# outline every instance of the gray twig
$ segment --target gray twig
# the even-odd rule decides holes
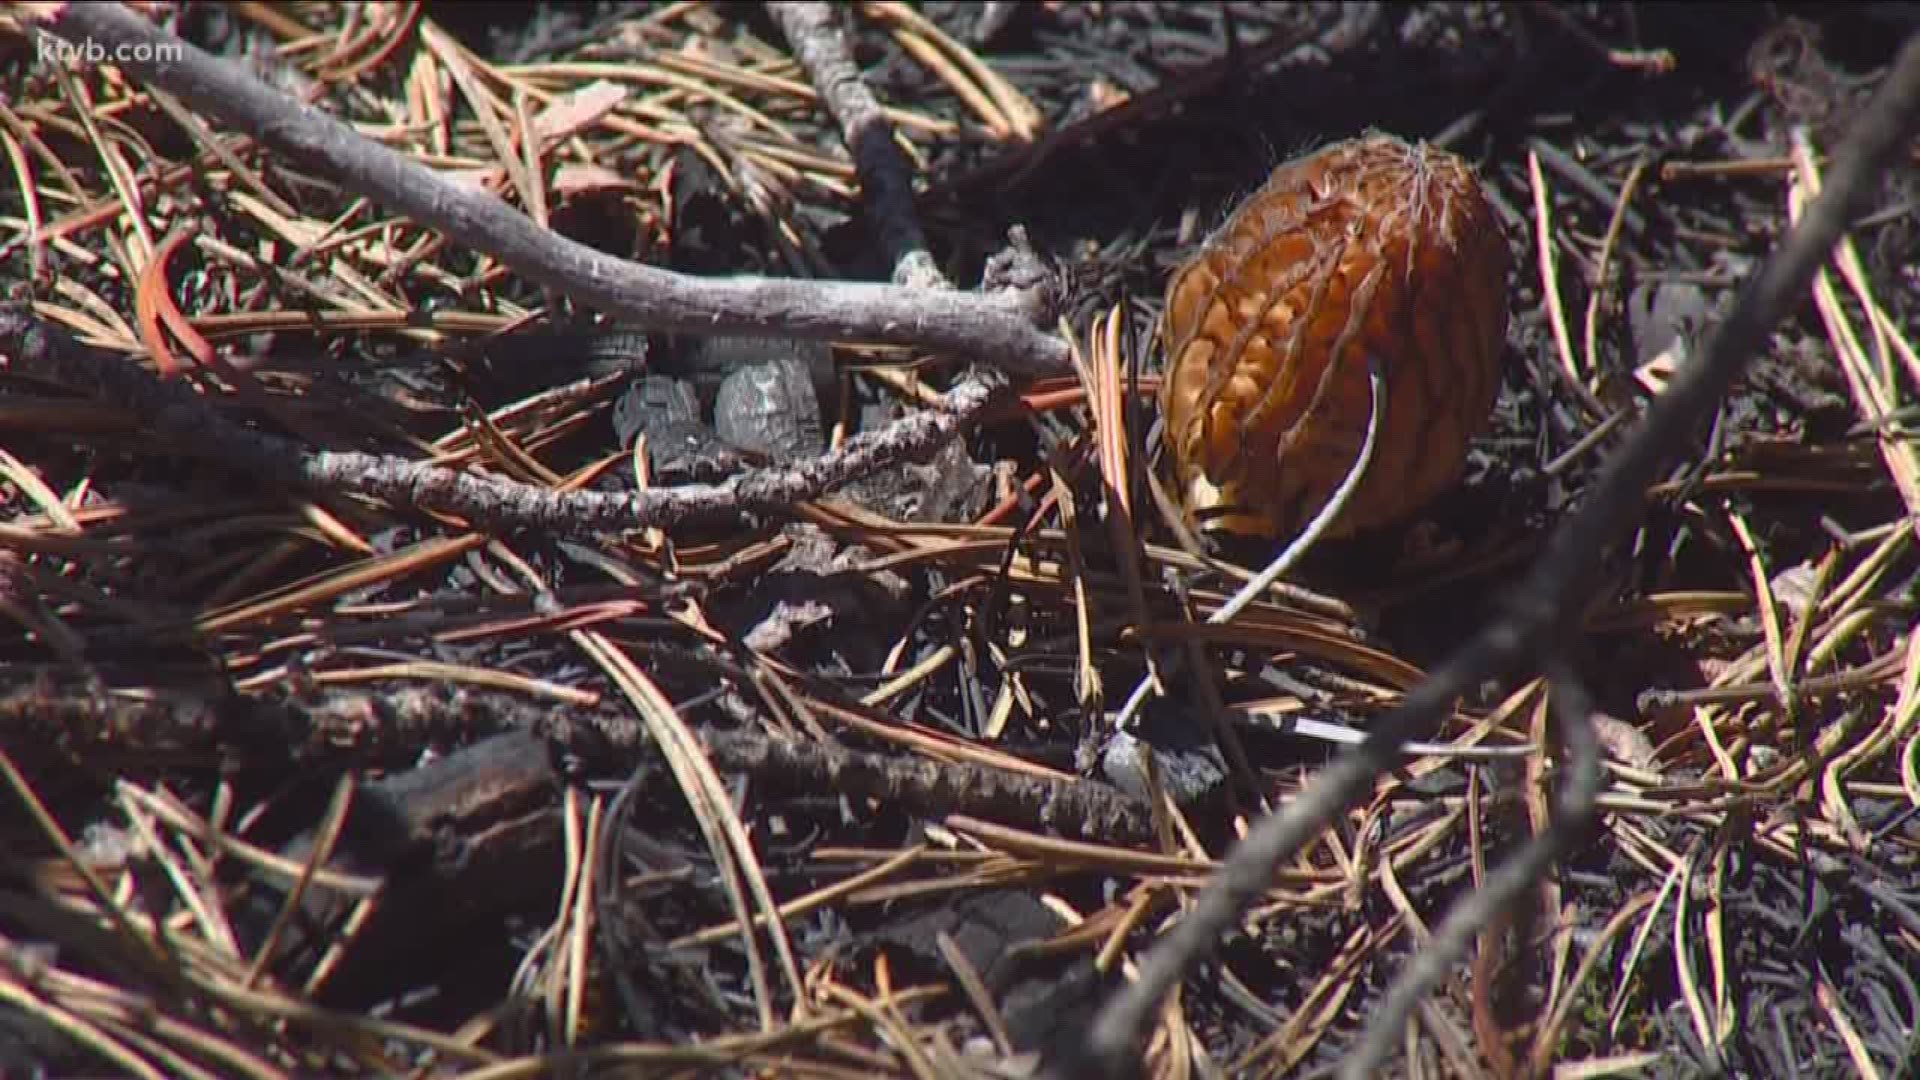
[[[760,778],[762,783],[794,790],[838,792],[854,799],[870,799],[897,812],[936,816],[959,813],[1113,842],[1140,841],[1152,836],[1147,806],[1106,784],[1092,780],[1061,780],[1031,776],[967,762],[949,762],[911,754],[890,755],[773,736],[753,730],[735,733],[703,728],[702,735],[716,768]]]
[[[1639,430],[1613,455],[1582,507],[1551,535],[1546,551],[1504,606],[1506,610],[1379,722],[1365,742],[1338,759],[1285,808],[1258,823],[1196,900],[1193,910],[1145,955],[1137,979],[1109,999],[1070,1058],[1050,1063],[1051,1075],[1090,1079],[1125,1075],[1138,1066],[1134,1050],[1166,994],[1211,950],[1272,879],[1275,869],[1344,810],[1372,790],[1376,777],[1400,760],[1402,742],[1433,727],[1455,699],[1486,678],[1513,674],[1555,649],[1600,570],[1602,553],[1639,518],[1645,489],[1706,419],[1776,321],[1807,288],[1886,165],[1920,126],[1920,35],[1907,42],[1887,79],[1839,149],[1824,192],[1748,284],[1728,318],[1717,327],[1698,358],[1684,365],[1650,409]]]
[[[352,189],[469,247],[492,255],[527,278],[649,329],[700,334],[738,333],[816,339],[877,341],[949,351],[1027,375],[1067,370],[1065,343],[1028,322],[1016,304],[993,296],[877,284],[748,277],[698,278],[621,260],[547,231],[490,193],[454,183],[407,157],[367,139],[319,109],[290,99],[236,66],[184,42],[116,3],[47,5],[39,25],[44,31],[101,45],[117,64],[149,85],[169,92],[198,111],[295,158]]]
[[[82,760],[111,755],[223,753],[243,762],[270,761],[313,765],[356,755],[393,758],[437,742],[520,728],[533,730],[585,756],[610,753],[626,758],[647,751],[645,727],[614,706],[561,709],[511,693],[404,682],[375,691],[327,687],[301,695],[226,698],[203,686],[170,687],[139,695],[113,693],[74,669],[52,668],[19,678],[19,685],[0,692],[0,742]],[[752,727],[732,732],[702,725],[697,729],[717,769],[754,778],[757,785],[796,790],[838,792],[856,800],[872,799],[893,811],[935,816],[963,814],[1015,825],[1121,842],[1151,837],[1150,817],[1145,806],[1102,782],[1033,776],[981,764],[943,761],[906,753],[891,754],[781,738]]]
[[[982,806],[994,817],[1018,816],[1066,831],[1112,839],[1143,836],[1147,821],[1141,806],[1107,785],[1083,781],[1060,783],[1006,775],[968,764],[896,759],[806,743],[758,737],[748,740],[708,735],[707,746],[718,766],[783,777],[787,783],[811,790],[830,790],[868,797],[910,810],[937,813],[960,804]],[[824,3],[783,0],[768,5],[855,160],[864,199],[882,245],[893,264],[894,282],[934,290],[952,288],[928,251],[914,205],[910,169],[881,106],[855,66],[844,35],[834,23],[835,7]],[[1020,233],[1014,234],[1014,247],[991,260],[983,287],[994,293],[1017,298],[1033,316],[1045,313],[1048,281]],[[970,392],[983,385],[979,372],[969,372],[950,393]]]
[[[784,0],[767,5],[819,94],[822,103],[839,128],[855,164],[874,231],[893,262],[893,281],[900,285],[928,289],[951,288],[927,248],[914,207],[911,173],[878,100],[866,85],[852,59],[845,37],[834,23],[837,7],[821,3]]]
[[[1418,954],[1405,967],[1374,1014],[1359,1045],[1340,1063],[1339,1080],[1364,1080],[1377,1074],[1401,1041],[1408,1021],[1418,1004],[1460,959],[1477,933],[1548,873],[1552,866],[1576,846],[1592,824],[1602,777],[1590,695],[1563,660],[1551,661],[1552,700],[1566,771],[1556,812],[1547,829],[1487,877],[1483,885],[1457,903]]]
[[[942,408],[919,411],[875,431],[854,436],[836,450],[787,465],[778,465],[736,476],[716,485],[697,484],[621,493],[555,490],[425,464],[394,456],[335,451],[310,451],[295,443],[232,423],[184,383],[163,380],[145,368],[83,346],[21,305],[0,305],[0,353],[13,373],[69,388],[139,416],[152,430],[178,438],[184,450],[211,457],[270,482],[323,492],[355,493],[391,503],[456,514],[477,527],[494,529],[535,528],[578,537],[605,530],[674,526],[698,517],[750,510],[770,510],[811,499],[891,463],[926,458],[985,410],[995,395],[981,380],[964,380],[943,397]]]
[[[797,55],[853,157],[861,180],[863,196],[877,235],[893,265],[894,282],[937,291],[953,288],[927,249],[914,204],[911,168],[894,141],[894,131],[881,105],[860,74],[830,4],[780,1],[769,4],[770,12]],[[1017,226],[1009,233],[1011,247],[987,260],[981,289],[1021,309],[1031,324],[1046,325],[1058,317],[1058,285],[1028,245],[1024,231]],[[996,381],[976,364],[958,382],[948,396],[972,395]]]

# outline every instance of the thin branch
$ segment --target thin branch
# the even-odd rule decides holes
[[[1889,76],[1840,148],[1826,189],[1745,288],[1731,314],[1714,332],[1697,359],[1683,365],[1636,432],[1611,459],[1581,508],[1555,531],[1545,552],[1506,604],[1507,609],[1376,725],[1366,742],[1336,760],[1296,798],[1257,825],[1196,900],[1193,910],[1144,956],[1137,979],[1109,999],[1071,1059],[1051,1063],[1052,1075],[1087,1079],[1121,1076],[1138,1066],[1134,1050],[1166,995],[1218,942],[1271,881],[1275,869],[1344,810],[1372,790],[1376,777],[1401,759],[1400,743],[1435,726],[1454,700],[1486,678],[1508,674],[1538,660],[1572,618],[1599,571],[1602,553],[1639,518],[1645,489],[1715,409],[1724,392],[1788,307],[1802,296],[1886,165],[1920,126],[1920,40],[1909,40]]]
[[[515,694],[407,680],[373,690],[327,687],[297,695],[225,698],[205,687],[176,687],[121,694],[69,669],[51,669],[21,678],[21,685],[0,691],[0,742],[86,760],[223,754],[239,762],[283,762],[313,766],[351,756],[396,758],[431,744],[518,728],[532,730],[587,758],[611,754],[626,760],[649,752],[645,727],[614,706],[560,708]],[[960,814],[1017,826],[1122,843],[1151,837],[1151,821],[1145,806],[1103,782],[1028,775],[984,764],[859,750],[774,736],[753,727],[732,731],[702,725],[696,729],[716,769],[753,778],[757,786],[806,791],[832,791],[902,812],[937,818]]]
[[[1061,780],[1027,775],[966,762],[943,761],[919,755],[889,755],[772,736],[757,731],[727,732],[704,728],[702,735],[716,768],[757,777],[763,783],[791,790],[832,791],[857,799],[869,799],[894,811],[935,818],[958,813],[1114,843],[1139,842],[1153,835],[1147,807],[1108,784],[1090,780]]]
[[[965,379],[943,397],[942,407],[913,413],[875,431],[853,436],[837,449],[815,457],[732,477],[717,485],[696,484],[621,493],[553,490],[378,454],[307,450],[296,443],[233,424],[184,383],[163,380],[147,369],[87,347],[19,305],[0,305],[0,369],[68,388],[140,417],[151,430],[177,438],[184,452],[207,456],[271,483],[325,492],[358,494],[394,504],[455,514],[477,527],[498,530],[521,528],[578,536],[609,530],[649,527],[669,528],[696,518],[742,511],[778,509],[813,498],[900,460],[925,459],[991,405],[996,395],[981,380]]]
[[[1408,1020],[1423,998],[1457,964],[1479,932],[1515,902],[1583,839],[1592,823],[1602,778],[1590,693],[1563,661],[1554,661],[1552,668],[1552,701],[1565,754],[1565,772],[1557,812],[1545,832],[1529,841],[1520,851],[1487,877],[1483,885],[1457,903],[1420,951],[1402,971],[1373,1016],[1359,1045],[1340,1065],[1339,1080],[1363,1080],[1381,1074],[1383,1065],[1402,1041]]]
[[[1031,324],[1012,301],[973,294],[875,284],[748,277],[697,278],[621,260],[547,231],[493,195],[453,181],[362,136],[330,115],[278,93],[236,65],[209,55],[115,3],[67,3],[26,10],[44,31],[101,46],[119,66],[152,87],[167,91],[196,110],[304,163],[336,181],[475,250],[488,253],[531,280],[649,329],[702,334],[740,333],[815,339],[876,341],[950,351],[1023,374],[1066,371],[1065,342]]]
[[[917,288],[951,288],[929,251],[916,217],[909,165],[894,140],[893,128],[853,61],[844,35],[834,23],[838,8],[824,3],[783,1],[768,4],[769,13],[782,30],[852,155],[875,234],[893,262],[894,283]]]

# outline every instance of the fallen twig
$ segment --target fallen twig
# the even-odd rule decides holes
[[[821,103],[840,129],[860,177],[863,197],[881,243],[893,259],[894,283],[917,288],[950,288],[928,250],[914,210],[910,171],[877,99],[862,80],[839,29],[833,24],[837,9],[819,3],[777,2],[767,6],[820,95]]]
[[[1484,629],[1375,726],[1367,741],[1326,768],[1298,797],[1255,827],[1197,899],[1192,911],[1143,958],[1137,979],[1110,998],[1071,1057],[1051,1063],[1051,1075],[1084,1078],[1120,1076],[1137,1067],[1134,1048],[1166,995],[1213,948],[1270,881],[1276,867],[1367,791],[1401,756],[1400,743],[1432,726],[1454,700],[1488,677],[1513,675],[1556,649],[1600,570],[1602,554],[1641,514],[1644,489],[1712,411],[1774,323],[1807,288],[1879,175],[1920,125],[1920,36],[1908,41],[1887,79],[1841,146],[1825,190],[1750,282],[1727,319],[1716,328],[1699,356],[1682,367],[1650,409],[1639,430],[1612,456],[1585,504],[1554,532],[1543,555],[1506,603],[1505,613]]]
[[[748,277],[698,278],[617,259],[550,232],[485,191],[463,186],[361,135],[325,113],[275,91],[236,65],[206,54],[117,4],[48,4],[34,10],[40,28],[67,39],[98,43],[130,74],[272,148],[294,156],[351,189],[500,261],[530,279],[651,330],[706,334],[736,333],[904,344],[950,351],[1021,373],[1063,372],[1067,367],[1064,342],[1029,323],[1018,306],[1003,299],[951,291],[862,283]]]
[[[393,759],[425,748],[515,729],[529,729],[585,758],[639,756],[658,771],[642,724],[611,706],[561,709],[511,693],[415,684],[383,687],[377,692],[329,687],[294,698],[224,698],[204,686],[114,693],[83,677],[50,671],[0,695],[0,742],[96,760],[105,755],[223,755],[237,764],[280,762],[315,767],[342,756]],[[887,754],[782,738],[754,729],[732,731],[700,726],[696,731],[716,769],[753,778],[756,784],[803,791],[833,791],[902,811],[939,818],[957,814],[1117,843],[1151,835],[1147,808],[1107,784],[1030,775],[974,762],[946,761],[915,754]]]
[[[184,446],[269,481],[312,490],[363,495],[392,503],[458,515],[476,527],[495,529],[534,528],[570,536],[624,528],[671,527],[699,517],[736,511],[776,509],[813,498],[893,462],[920,458],[935,451],[992,402],[994,394],[981,381],[965,380],[943,398],[944,408],[917,412],[815,457],[732,477],[717,485],[697,484],[629,492],[559,491],[430,465],[393,456],[341,451],[310,451],[294,443],[231,423],[186,384],[165,381],[144,368],[87,347],[19,305],[0,305],[0,349],[13,373],[63,386],[141,417],[155,431],[182,439]]]
[[[1409,1017],[1429,991],[1456,965],[1476,935],[1539,880],[1583,838],[1593,820],[1602,779],[1597,734],[1591,721],[1593,707],[1587,690],[1563,662],[1552,663],[1552,698],[1558,715],[1559,741],[1565,750],[1563,781],[1557,811],[1546,831],[1528,842],[1520,851],[1489,875],[1484,884],[1457,903],[1418,954],[1409,962],[1374,1013],[1358,1046],[1341,1062],[1340,1080],[1363,1080],[1376,1075],[1402,1039]]]

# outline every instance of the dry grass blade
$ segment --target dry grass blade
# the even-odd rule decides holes
[[[1879,452],[1911,515],[1920,516],[1920,451],[1911,440],[1894,437],[1889,429],[1894,413],[1920,400],[1920,356],[1872,296],[1860,266],[1858,254],[1850,240],[1843,238],[1838,246],[1838,269],[1868,320],[1868,331],[1877,355],[1869,356],[1847,314],[1842,310],[1831,272],[1823,268],[1813,285],[1814,300],[1839,359],[1862,422],[1878,434]],[[1798,221],[1805,215],[1808,200],[1821,191],[1822,178],[1804,132],[1798,132],[1794,144],[1795,181],[1788,194],[1789,219]],[[1893,361],[1895,357],[1902,363],[1909,385],[1903,394]]]
[[[1528,171],[1533,193],[1534,228],[1537,250],[1538,269],[1547,306],[1549,322],[1563,368],[1571,385],[1586,387],[1590,385],[1588,373],[1582,371],[1574,350],[1565,311],[1558,271],[1558,262],[1554,256],[1554,231],[1550,212],[1551,194],[1541,169],[1538,151],[1529,151]]]
[[[478,121],[508,181],[520,197],[520,202],[537,224],[545,224],[541,219],[545,201],[542,195],[544,181],[528,164],[517,143],[524,141],[530,150],[536,141],[531,131],[522,131],[522,139],[517,141],[501,122],[502,104],[482,86],[480,69],[484,67],[437,28],[429,25],[423,29],[422,40],[466,100],[471,113]]]
[[[1120,341],[1124,312],[1116,306],[1094,326],[1089,345],[1090,354],[1083,365],[1076,362],[1076,373],[1082,382],[1090,409],[1104,491],[1104,508],[1113,550],[1116,555],[1131,614],[1144,632],[1151,623],[1141,569],[1142,551],[1132,501],[1137,466],[1129,450],[1134,444],[1126,425],[1127,399],[1122,384],[1125,359]]]
[[[941,76],[960,95],[998,137],[1031,143],[1039,133],[1040,116],[1034,106],[1002,77],[967,49],[906,4],[893,2],[872,2],[861,5],[864,11],[895,26],[898,40],[906,50]]]

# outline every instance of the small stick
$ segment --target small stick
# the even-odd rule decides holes
[[[23,9],[29,21],[64,38],[99,43],[129,73],[207,115],[331,176],[345,187],[445,234],[464,246],[491,255],[528,278],[651,330],[713,335],[726,333],[913,345],[966,355],[1025,375],[1066,371],[1066,348],[1056,335],[1042,331],[1008,300],[948,290],[913,289],[890,285],[752,277],[698,278],[618,259],[544,229],[490,193],[457,184],[413,160],[360,135],[328,114],[274,91],[238,65],[213,57],[115,3],[61,3]]]
[[[152,430],[179,438],[184,446],[267,481],[315,491],[359,494],[396,504],[458,515],[482,530],[541,529],[559,535],[582,537],[607,530],[672,527],[698,517],[752,510],[773,510],[808,500],[897,461],[923,458],[948,441],[996,399],[991,389],[979,380],[964,380],[943,397],[940,408],[925,410],[852,438],[838,448],[815,457],[732,477],[717,485],[698,484],[624,492],[559,491],[426,464],[395,456],[341,451],[317,451],[231,422],[190,388],[116,357],[86,347],[21,305],[0,305],[0,369],[72,389],[138,416]]]
[[[1552,663],[1552,696],[1567,760],[1557,812],[1547,829],[1489,875],[1483,885],[1453,906],[1442,923],[1396,979],[1371,1019],[1357,1048],[1341,1063],[1338,1080],[1363,1080],[1378,1075],[1400,1041],[1414,1008],[1461,958],[1477,934],[1537,882],[1582,839],[1594,818],[1602,777],[1597,733],[1592,723],[1592,697],[1562,660]]]
[[[866,204],[880,242],[894,260],[893,281],[900,285],[926,289],[952,288],[934,261],[916,218],[910,171],[878,100],[865,83],[852,60],[843,34],[833,21],[839,8],[826,4],[785,0],[767,5],[770,14],[781,29],[818,92],[821,102],[841,131],[843,140],[852,154]]]

